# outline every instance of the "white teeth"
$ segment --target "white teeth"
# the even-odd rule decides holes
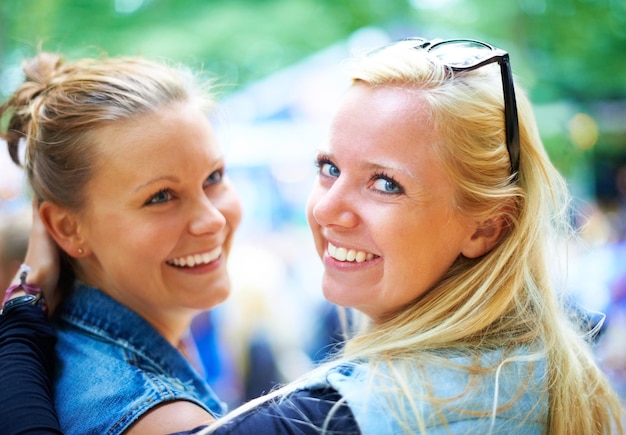
[[[375,257],[374,254],[362,251],[358,251],[354,249],[349,249],[341,247],[337,247],[329,242],[328,245],[328,254],[333,258],[339,261],[345,262],[344,261],[361,263],[367,260],[371,260]]]
[[[193,267],[199,265],[206,264],[210,263],[220,257],[222,253],[222,247],[220,246],[209,252],[207,252],[200,254],[190,255],[185,257],[181,257],[166,261],[169,264],[174,265],[180,267]]]
[[[334,258],[340,261],[345,261],[347,256],[347,250],[344,248],[340,247],[336,249],[336,250]]]
[[[336,253],[337,248],[329,242],[328,245],[328,252],[330,256],[334,258]]]

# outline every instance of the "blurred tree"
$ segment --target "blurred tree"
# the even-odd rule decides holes
[[[196,67],[202,66],[237,86],[265,76],[335,42],[339,41],[362,26],[387,22],[398,16],[406,15],[411,9],[405,0],[349,0],[338,2],[330,0],[213,0],[3,0],[0,6],[0,52],[4,65],[9,65],[26,54],[32,54],[39,45],[48,50],[57,50],[72,58],[102,52],[110,55],[135,54],[181,61]]]
[[[626,0],[523,0],[495,2],[491,0],[409,0],[417,7],[419,20],[437,33],[443,33],[447,36],[473,37],[493,41],[510,52],[514,69],[530,87],[534,102],[557,101],[563,99],[582,101],[593,101],[601,99],[626,99],[626,40]]]
[[[624,99],[626,95],[626,54],[626,2],[622,0],[565,0],[546,2],[534,0],[524,0],[519,3],[525,6],[516,27],[519,35],[518,42],[523,44],[528,57],[527,61],[534,64],[536,71],[543,71],[541,83],[535,91],[535,96],[544,99],[555,99],[566,98],[585,102],[597,100]],[[539,9],[532,8],[533,3],[542,5]]]
[[[3,0],[0,6],[0,58],[5,68],[25,55],[33,53],[38,46],[74,57],[103,52],[113,55],[134,54],[165,58],[203,67],[225,78],[236,87],[265,76],[310,54],[345,38],[362,26],[381,26],[397,37],[415,34],[474,37],[497,41],[512,53],[515,68],[531,85],[533,99],[538,102],[565,98],[580,101],[603,99],[625,99],[626,81],[616,79],[626,73],[626,2],[622,0],[521,0],[506,2],[483,0],[159,0]]]

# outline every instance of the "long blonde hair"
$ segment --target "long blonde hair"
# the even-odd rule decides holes
[[[506,234],[492,251],[476,261],[460,257],[449,271],[427,294],[384,322],[368,328],[346,344],[344,357],[386,360],[391,358],[420,356],[424,350],[462,347],[497,348],[539,343],[542,347],[536,356],[547,358],[547,385],[549,392],[549,434],[608,433],[613,425],[621,432],[619,400],[595,362],[584,333],[573,323],[565,312],[555,287],[551,258],[560,251],[570,234],[569,198],[566,183],[550,161],[541,141],[529,99],[520,89],[516,89],[520,130],[520,168],[517,181],[513,181],[505,139],[502,90],[498,68],[485,67],[471,72],[458,73],[452,80],[450,71],[426,52],[409,46],[409,42],[390,47],[363,58],[353,65],[353,79],[374,86],[401,86],[418,93],[429,102],[433,125],[441,139],[435,146],[450,177],[458,188],[454,203],[462,212],[482,220],[500,213],[508,223]]]
[[[446,365],[450,354],[457,351],[476,356],[488,349],[528,348],[526,359],[546,362],[545,394],[548,398],[547,423],[550,434],[584,434],[622,433],[620,401],[594,360],[585,331],[572,321],[562,305],[551,268],[551,260],[570,236],[568,193],[566,182],[550,161],[541,141],[529,99],[517,86],[521,149],[519,174],[512,174],[505,138],[504,108],[501,79],[496,65],[483,67],[470,72],[453,73],[427,52],[405,41],[358,58],[349,64],[353,81],[375,87],[398,87],[419,95],[429,105],[431,126],[437,132],[439,140],[433,144],[449,177],[458,188],[452,201],[459,211],[482,221],[499,215],[507,223],[504,235],[492,251],[478,259],[458,258],[448,272],[426,294],[376,324],[366,321],[357,333],[347,341],[338,360],[367,362],[376,376],[376,367],[394,367],[393,372],[384,374],[390,383],[391,402],[397,405],[399,419],[403,409],[418,409],[409,386],[415,373],[412,367],[428,364]],[[508,361],[506,350],[499,365],[494,366],[492,380],[496,382],[499,368]],[[424,431],[425,415],[408,418]],[[273,393],[273,397],[289,392],[302,383],[295,383]],[[406,433],[417,430],[406,423]]]

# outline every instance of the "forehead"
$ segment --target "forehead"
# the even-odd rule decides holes
[[[109,172],[116,171],[132,173],[157,172],[181,166],[193,167],[197,165],[206,165],[207,160],[214,161],[221,157],[221,152],[215,140],[212,127],[205,112],[196,105],[188,102],[183,102],[170,105],[151,112],[128,119],[114,122],[94,132],[93,137],[97,149],[95,166],[99,172],[103,170]]]
[[[322,153],[328,154],[333,162],[344,172],[349,169],[359,171],[368,176],[373,172],[382,172],[393,175],[403,173],[407,178],[401,177],[405,188],[414,191],[419,190],[421,195],[444,195],[448,197],[452,195],[451,181],[438,150],[439,135],[435,129],[428,106],[423,96],[418,90],[396,87],[371,87],[363,85],[355,85],[348,93],[339,108],[333,122],[328,143],[321,149]]]
[[[388,155],[392,157],[402,154],[402,158],[418,159],[433,150],[436,136],[430,117],[430,111],[423,97],[418,90],[393,86],[373,87],[358,83],[350,89],[339,107],[333,120],[327,152],[332,152],[338,145],[351,144],[356,156],[362,158],[374,155]]]
[[[168,141],[174,148],[184,137],[189,141],[189,136],[196,137],[212,133],[212,129],[205,113],[195,104],[188,102],[175,102],[146,113],[139,114],[133,117],[114,121],[94,131],[92,135],[95,141],[97,150],[102,156],[114,156],[119,153],[127,155],[135,153],[146,153]]]

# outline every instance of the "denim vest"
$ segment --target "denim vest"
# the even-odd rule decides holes
[[[79,434],[120,434],[145,413],[161,403],[177,400],[189,401],[203,408],[215,416],[220,416],[225,412],[225,408],[208,385],[181,354],[142,317],[97,289],[77,282],[73,291],[55,313],[55,325],[58,335],[56,350],[57,366],[54,380],[56,405],[62,430],[66,435]]]
[[[412,433],[426,433],[430,435],[457,434],[470,434],[483,435],[490,434],[525,435],[546,433],[547,425],[548,395],[545,382],[545,359],[530,363],[522,359],[506,364],[502,367],[496,384],[495,369],[489,369],[483,374],[470,375],[466,370],[460,370],[446,364],[422,367],[417,371],[404,390],[390,390],[385,379],[391,370],[389,366],[378,368],[376,376],[371,376],[371,367],[366,363],[340,363],[321,370],[309,380],[304,388],[331,387],[338,391],[347,402],[363,435],[384,435]],[[483,365],[497,363],[501,356],[501,351],[487,352],[482,359]],[[460,366],[471,365],[470,357],[454,357],[447,359]],[[409,390],[413,401],[400,404],[390,397],[400,396]],[[495,399],[498,404],[498,412],[493,420],[490,415]],[[424,426],[419,425],[416,413],[420,414],[424,420]],[[438,405],[424,398],[435,397]]]

